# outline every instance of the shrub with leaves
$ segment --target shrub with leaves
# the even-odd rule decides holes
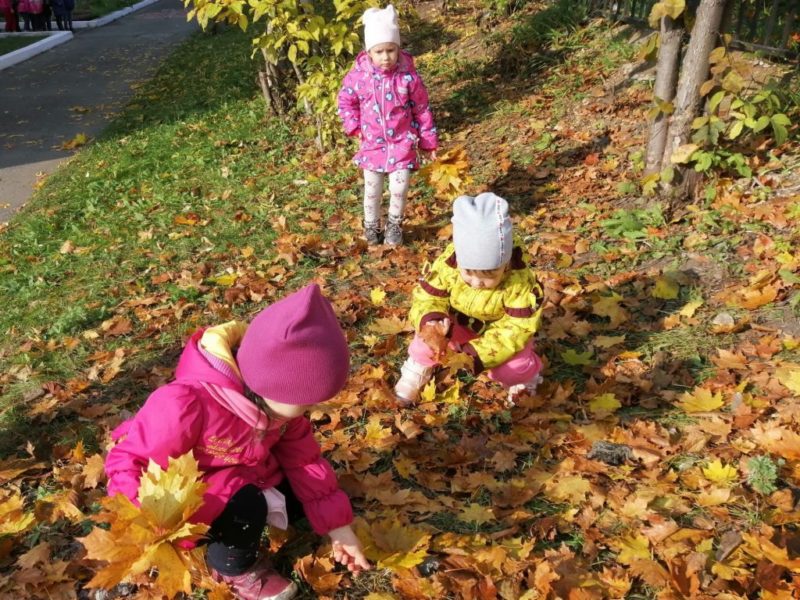
[[[701,93],[708,98],[706,114],[695,119],[692,124],[692,143],[682,148],[678,156],[673,156],[673,162],[693,164],[696,171],[703,172],[716,171],[726,173],[735,173],[743,177],[751,177],[752,173],[748,158],[752,153],[752,145],[764,146],[765,138],[770,138],[775,146],[783,144],[788,138],[791,121],[787,114],[787,100],[773,81],[763,84],[757,81],[752,61],[731,53],[724,47],[718,47],[711,54],[711,78],[701,87]]]
[[[263,29],[253,40],[253,55],[260,52],[266,64],[267,72],[274,74],[267,85],[276,87],[270,90],[269,95],[287,93],[285,83],[287,76],[295,80],[293,98],[313,121],[312,128],[320,145],[328,145],[339,131],[336,115],[336,93],[347,68],[361,46],[358,34],[360,17],[365,9],[378,3],[374,0],[333,0],[332,4],[284,0],[251,0],[247,2],[230,2],[226,0],[184,0],[184,6],[190,7],[189,18],[196,18],[203,29],[211,22],[222,22],[237,26],[244,30],[257,23]]]

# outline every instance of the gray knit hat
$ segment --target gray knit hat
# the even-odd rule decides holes
[[[453,238],[457,263],[460,268],[482,270],[492,270],[500,267],[509,261],[512,253],[512,226],[509,214],[507,201],[491,192],[484,192],[475,197],[461,196],[453,202]]]

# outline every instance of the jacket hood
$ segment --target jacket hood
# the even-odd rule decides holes
[[[388,74],[396,69],[399,72],[415,73],[416,71],[414,59],[412,55],[404,50],[400,51],[398,62],[395,68],[388,72],[382,70],[374,66],[367,52],[363,50],[358,54],[355,60],[356,65],[362,70],[368,73],[375,71],[382,73]]]
[[[175,377],[178,382],[203,382],[232,389],[242,394],[244,387],[235,359],[235,351],[248,326],[244,323],[232,321],[218,326],[199,330],[192,335],[183,351],[176,369]]]

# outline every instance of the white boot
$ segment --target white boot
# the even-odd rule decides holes
[[[424,366],[410,357],[404,363],[401,368],[401,376],[395,386],[394,391],[401,405],[409,405],[414,403],[418,400],[421,388],[430,380],[433,368]]]
[[[540,375],[537,375],[525,383],[513,385],[508,388],[508,394],[506,402],[508,407],[514,407],[516,404],[516,400],[521,394],[526,393],[531,396],[534,396],[537,388],[540,383],[542,383],[543,379]]]

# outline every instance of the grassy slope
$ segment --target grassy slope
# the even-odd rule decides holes
[[[12,52],[41,40],[43,36],[26,36],[24,37],[11,37],[0,39],[0,55]]]
[[[622,536],[639,533],[638,510],[702,532],[710,519],[718,527],[745,527],[752,518],[753,492],[738,488],[729,509],[690,507],[702,487],[696,467],[710,451],[735,464],[739,458],[721,438],[703,438],[703,429],[729,422],[731,393],[741,374],[715,365],[717,348],[758,348],[752,363],[791,357],[783,345],[795,317],[784,301],[793,294],[792,283],[781,286],[778,301],[747,315],[761,327],[738,334],[709,334],[709,320],[723,310],[739,318],[747,312],[713,300],[716,293],[775,263],[775,253],[753,247],[765,235],[780,250],[790,251],[798,231],[784,218],[797,210],[797,201],[723,186],[716,201],[701,202],[671,222],[631,194],[642,143],[649,86],[618,76],[620,65],[632,55],[628,31],[595,24],[580,29],[559,9],[528,10],[517,17],[514,28],[490,26],[491,34],[477,30],[472,8],[462,7],[445,21],[414,23],[412,48],[425,75],[446,145],[465,144],[471,159],[474,191],[490,188],[508,197],[547,287],[546,319],[539,346],[549,363],[542,395],[508,414],[495,387],[468,378],[464,400],[440,409],[430,405],[403,417],[425,434],[376,446],[366,422],[390,428],[396,413],[380,380],[401,361],[405,337],[396,340],[376,318],[402,318],[421,260],[435,255],[446,232],[448,205],[420,185],[413,191],[409,222],[412,244],[396,251],[366,250],[358,240],[359,181],[343,150],[320,156],[281,124],[264,118],[262,101],[254,96],[246,39],[235,32],[194,38],[178,52],[111,130],[45,183],[36,199],[0,238],[0,314],[3,453],[8,456],[35,438],[39,457],[81,440],[97,450],[121,406],[138,403],[169,371],[184,335],[196,326],[254,312],[263,302],[314,277],[326,284],[352,339],[356,369],[350,393],[360,406],[343,412],[349,433],[325,431],[326,447],[337,464],[351,464],[349,485],[361,511],[372,520],[410,518],[403,505],[390,508],[369,489],[374,484],[426,492],[433,506],[412,516],[435,534],[439,550],[476,534],[493,534],[509,548],[521,540],[537,543],[527,565],[569,560],[577,578],[609,590],[613,577],[624,578],[613,562]],[[598,437],[637,445],[638,472],[623,466],[606,481],[584,454]],[[707,423],[671,406],[681,393],[704,381],[725,394],[727,410]],[[754,410],[778,406],[780,397],[771,381],[754,373],[747,393]],[[591,414],[590,400],[611,392],[622,404],[618,418]],[[539,493],[513,513],[502,502],[519,482]],[[663,300],[651,294],[664,275],[679,286],[676,299]],[[617,321],[610,321],[596,302],[619,293]],[[486,524],[463,515],[499,503],[503,508]],[[388,587],[386,573],[352,586],[357,593]],[[649,481],[658,486],[670,505],[648,507]],[[705,302],[693,317],[675,317],[686,302],[702,298]],[[544,552],[563,543],[576,556],[543,560]],[[444,576],[429,584],[439,593],[455,594],[454,582]],[[386,306],[375,306],[368,297],[373,287],[388,291]],[[493,578],[513,591],[520,581],[490,569]],[[652,587],[642,578],[633,584],[634,597],[646,597]],[[791,162],[784,159],[772,175],[779,182]],[[624,507],[623,497],[642,498],[642,505]],[[407,471],[409,458],[421,472]],[[454,383],[448,374],[439,389]]]

